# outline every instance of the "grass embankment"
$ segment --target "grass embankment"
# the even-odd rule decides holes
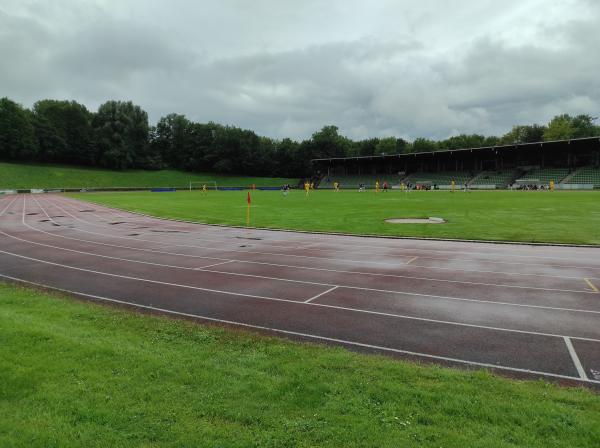
[[[307,198],[303,192],[295,190],[287,197],[278,192],[252,192],[251,226],[363,234],[469,239],[503,240],[507,241],[600,244],[600,192],[564,192],[482,191],[469,193],[440,191],[402,193],[398,191],[384,193],[345,191],[339,192],[314,190]],[[199,192],[158,193],[104,193],[75,195],[82,199],[159,216],[217,224],[245,225],[246,213],[246,192],[210,192],[204,196]],[[429,217],[430,215],[447,219],[447,224],[391,224],[383,222],[386,218],[401,217]]]
[[[369,446],[472,447],[600,447],[600,396],[583,389],[565,389],[540,381],[517,381],[497,377],[487,372],[426,366],[317,345],[296,343],[246,332],[121,311],[2,283],[0,287],[0,446],[23,447],[175,446],[266,447],[314,446],[337,447]]]
[[[297,184],[298,179],[267,178],[217,175],[212,173],[195,173],[172,170],[164,170],[154,171],[136,170],[116,171],[93,168],[53,165],[40,165],[0,163],[0,189],[60,188],[145,187],[173,187],[184,188],[188,186],[190,181],[204,181],[209,180],[216,181],[218,185],[241,186],[248,186],[254,184],[262,186],[279,186],[285,183]]]

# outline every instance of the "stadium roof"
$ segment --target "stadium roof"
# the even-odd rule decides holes
[[[470,148],[452,149],[433,151],[402,153],[377,155],[359,156],[343,157],[321,158],[311,159],[312,162],[340,160],[377,159],[389,158],[408,157],[414,157],[420,155],[428,155],[446,153],[487,150],[510,149],[516,149],[537,146],[543,147],[544,145],[561,144],[569,144],[572,142],[582,142],[589,141],[590,143],[595,142],[600,142],[600,136],[596,136],[594,137],[576,138],[570,139],[547,141],[513,144],[478,147]]]

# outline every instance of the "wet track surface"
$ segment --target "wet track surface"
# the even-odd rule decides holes
[[[370,238],[231,228],[172,222],[110,209],[57,195],[16,195],[0,197],[0,279],[26,282],[70,292],[89,299],[113,302],[208,321],[242,326],[305,340],[343,345],[350,348],[454,365],[491,368],[515,376],[541,376],[562,381],[600,385],[600,248],[560,247]]]

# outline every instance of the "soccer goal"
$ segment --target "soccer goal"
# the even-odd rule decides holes
[[[207,190],[212,190],[216,191],[218,189],[217,182],[212,180],[207,180],[203,181],[190,181],[189,184],[189,189],[190,191],[195,190],[202,190],[205,185]]]

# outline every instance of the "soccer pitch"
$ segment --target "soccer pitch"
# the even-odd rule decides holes
[[[250,227],[393,236],[553,243],[600,244],[600,192],[496,191],[451,192],[447,191],[373,192],[314,190],[307,196],[303,191],[293,190],[287,197],[276,191],[251,191]],[[204,223],[243,226],[247,225],[247,191],[211,191],[207,193],[182,191],[171,193],[153,193],[147,192],[75,194],[72,197],[160,217],[188,220]],[[421,218],[440,217],[448,221],[443,224],[391,224],[384,221],[389,218]]]

